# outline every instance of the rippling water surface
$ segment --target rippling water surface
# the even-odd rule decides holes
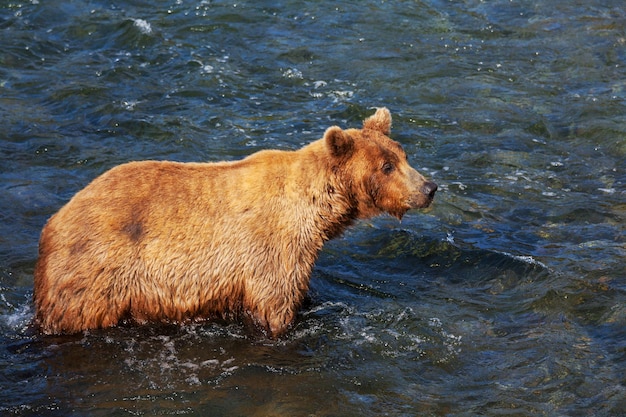
[[[389,1],[315,2],[129,1],[0,1],[0,378],[0,414],[64,416],[135,415],[394,415],[619,416],[626,410],[626,284],[624,223],[626,214],[626,12],[622,1]],[[240,324],[124,327],[65,337],[42,337],[30,328],[33,273],[39,233],[47,218],[99,173],[124,161],[153,158],[192,161],[236,159],[265,148],[295,149],[321,136],[327,126],[357,127],[374,106],[389,106],[394,116],[393,136],[404,144],[413,165],[441,185],[432,209],[408,214],[401,223],[387,216],[361,223],[324,248],[313,275],[310,297],[291,333],[274,342],[249,334]]]

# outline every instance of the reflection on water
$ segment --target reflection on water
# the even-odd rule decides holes
[[[626,244],[624,240],[626,135],[625,15],[621,2],[400,1],[384,2],[195,2],[29,2],[0,4],[0,119],[0,347],[0,410],[11,415],[495,415],[620,415],[625,407]],[[432,208],[408,214],[401,223],[386,217],[362,222],[326,246],[314,271],[310,295],[292,330],[281,340],[265,340],[237,324],[199,323],[183,326],[121,327],[72,336],[42,337],[30,328],[33,269],[39,233],[47,218],[90,180],[111,166],[134,159],[214,160],[235,159],[265,148],[295,149],[320,136],[328,125],[356,126],[377,105],[389,106],[394,116],[393,136],[404,144],[412,164],[441,186]]]

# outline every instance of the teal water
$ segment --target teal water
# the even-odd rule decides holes
[[[31,0],[19,2],[0,1],[0,352],[0,414],[24,416],[224,415],[357,416],[620,416],[626,409],[626,238],[626,11],[622,1],[396,1],[308,2],[134,1],[128,2]],[[377,106],[388,106],[394,117],[392,136],[404,144],[412,165],[441,185],[432,208],[408,214],[401,223],[387,216],[361,222],[325,247],[314,271],[310,298],[291,333],[274,342],[248,334],[242,326],[205,323],[186,326],[122,327],[72,336],[43,337],[29,328],[37,239],[46,219],[98,174],[122,162],[141,159],[196,161],[236,159],[265,148],[295,149],[320,137],[327,126],[356,127]]]

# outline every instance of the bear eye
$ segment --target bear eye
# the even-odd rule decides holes
[[[387,175],[393,172],[395,168],[393,164],[390,162],[385,162],[382,167],[382,169],[383,173]]]

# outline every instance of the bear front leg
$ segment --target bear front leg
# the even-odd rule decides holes
[[[296,314],[297,304],[287,304],[277,305],[272,303],[268,303],[263,306],[256,306],[247,310],[256,327],[260,329],[269,337],[275,339],[283,335],[293,323]]]

